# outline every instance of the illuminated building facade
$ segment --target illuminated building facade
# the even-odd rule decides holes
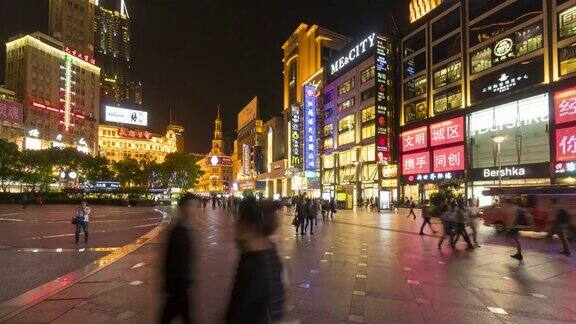
[[[65,44],[67,46],[92,57],[94,56],[94,30],[95,0],[49,0],[49,35]]]
[[[132,158],[137,160],[141,160],[145,158],[159,163],[163,162],[166,155],[178,151],[177,145],[178,137],[182,135],[183,128],[174,129],[173,127],[168,127],[165,135],[156,134],[146,130],[106,124],[100,124],[98,129],[99,135],[98,146],[99,154],[108,158],[110,162],[115,162],[120,161],[126,158]]]
[[[337,53],[325,67],[326,82],[320,97],[322,103],[321,124],[319,139],[319,145],[322,153],[321,162],[321,180],[322,196],[327,199],[335,198],[339,208],[352,209],[360,199],[373,199],[383,209],[387,208],[396,191],[395,174],[384,173],[393,163],[393,121],[395,117],[392,102],[392,43],[387,37],[372,33],[365,37],[351,42],[349,46]]]
[[[576,121],[576,111],[573,107],[576,100],[575,82],[576,62],[576,0],[497,1],[447,0],[417,20],[399,37],[398,74],[395,79],[400,81],[397,106],[400,115],[399,164],[402,196],[423,199],[438,189],[435,184],[447,178],[463,180],[462,192],[471,197],[481,198],[481,204],[491,203],[481,192],[489,187],[501,186],[540,185],[555,183],[574,183],[576,174],[576,154],[574,128]]]
[[[142,102],[142,86],[140,81],[136,80],[131,69],[130,17],[126,6],[124,0],[98,0],[95,8],[94,27],[94,45],[95,57],[99,67],[101,67],[101,103],[117,103],[121,105],[125,105],[139,107]]]
[[[17,101],[22,103],[25,117],[23,124],[25,135],[23,147],[27,149],[39,149],[68,146],[75,147],[80,151],[93,154],[97,144],[99,104],[99,88],[100,70],[89,55],[67,47],[62,43],[46,35],[37,32],[29,35],[12,37],[6,45],[6,87],[14,91]]]
[[[284,54],[283,61],[283,81],[284,103],[283,109],[286,137],[288,139],[284,154],[286,160],[285,175],[282,180],[281,188],[286,188],[287,195],[296,195],[307,189],[302,184],[306,181],[302,162],[304,158],[303,146],[304,128],[300,127],[303,120],[302,109],[304,102],[304,82],[313,78],[318,78],[323,82],[321,68],[327,64],[330,59],[350,41],[348,37],[318,26],[301,23],[283,45],[282,49]],[[291,138],[299,132],[299,139]],[[294,146],[299,144],[300,148]]]
[[[234,147],[233,162],[233,168],[238,171],[234,175],[236,186],[238,191],[249,190],[265,190],[265,183],[258,180],[258,174],[265,172],[263,146],[265,134],[263,125],[263,121],[259,117],[259,107],[258,98],[254,97],[240,112],[238,116],[237,136]]]
[[[282,158],[284,154],[286,140],[284,126],[284,121],[280,116],[276,116],[265,122],[262,127],[264,132],[262,147],[263,147],[263,169],[258,176],[258,181],[264,181],[266,184],[265,197],[283,197],[287,195],[287,188],[283,184],[282,180],[286,167],[286,160]]]
[[[195,191],[202,193],[229,193],[232,189],[233,176],[232,169],[232,160],[230,156],[226,155],[223,151],[224,146],[222,122],[219,109],[214,124],[214,133],[212,141],[212,146],[211,150],[208,154],[199,156],[198,164],[204,173],[195,187]]]
[[[411,23],[412,23],[424,16],[435,8],[443,2],[443,0],[410,0],[409,7],[409,19]]]
[[[20,146],[23,144],[24,133],[23,124],[23,107],[21,103],[17,102],[15,92],[4,88],[0,87],[0,139],[15,143]]]

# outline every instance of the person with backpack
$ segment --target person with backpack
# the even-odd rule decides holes
[[[510,227],[508,230],[508,236],[514,243],[516,247],[516,253],[510,257],[519,260],[523,260],[522,249],[521,243],[519,237],[519,232],[530,227],[531,223],[530,216],[528,212],[521,207],[518,203],[514,204],[511,199],[506,199],[504,207],[511,211],[514,218]]]
[[[79,241],[80,235],[80,231],[81,229],[84,233],[85,244],[88,242],[89,234],[89,215],[92,211],[85,201],[81,201],[81,206],[76,209],[72,222],[75,226],[75,241],[76,245]]]
[[[570,224],[570,216],[567,210],[562,206],[558,204],[558,200],[554,197],[551,201],[554,209],[554,213],[555,217],[549,230],[546,236],[547,241],[551,240],[554,234],[558,235],[561,241],[563,246],[563,250],[558,253],[562,254],[566,256],[570,256],[571,254],[568,241],[566,235],[566,233]]]
[[[432,216],[429,209],[430,205],[429,206],[430,201],[429,200],[425,200],[423,205],[422,208],[421,213],[423,220],[423,222],[421,226],[419,234],[424,235],[423,231],[426,224],[430,227],[430,229],[434,234],[437,233],[432,227],[431,222],[431,218]]]

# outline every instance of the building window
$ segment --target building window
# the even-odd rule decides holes
[[[361,148],[360,155],[360,159],[362,162],[366,162],[375,161],[376,154],[375,153],[375,145],[366,145]]]
[[[462,48],[461,39],[461,34],[459,33],[449,38],[434,46],[432,52],[433,64],[436,64],[448,59],[460,53]]]
[[[289,104],[292,104],[296,102],[297,97],[296,93],[297,93],[296,85],[297,81],[297,61],[293,60],[288,69],[288,92]]]
[[[375,123],[370,123],[372,124],[364,125],[362,128],[362,140],[370,138],[374,136],[375,134]]]
[[[427,116],[427,105],[426,100],[424,100],[416,103],[414,103],[408,104],[404,106],[404,114],[405,122],[409,122],[426,118]]]
[[[440,113],[454,109],[461,108],[462,106],[462,101],[461,90],[460,86],[453,88],[438,94],[434,96],[434,113],[436,114]]]
[[[426,52],[423,52],[415,56],[404,62],[404,77],[407,78],[420,72],[426,69]]]
[[[559,39],[564,39],[571,36],[576,35],[576,5],[561,12],[558,17],[559,25]]]
[[[481,49],[472,55],[471,60],[472,74],[474,74],[490,68],[492,67],[492,50],[490,46],[485,48]]]
[[[333,100],[334,96],[334,91],[335,90],[331,89],[324,94],[324,98],[323,99],[325,104],[331,102]]]
[[[352,78],[338,86],[338,95],[341,95],[346,93],[353,89],[355,86],[355,77],[352,77]]]
[[[362,84],[374,78],[375,76],[375,66],[370,66],[370,67],[366,69],[361,72],[361,84]]]
[[[323,148],[326,150],[332,149],[333,147],[333,139],[332,137],[328,137],[323,140]]]
[[[334,158],[331,156],[326,156],[322,157],[323,168],[325,169],[329,169],[334,167]]]
[[[361,100],[362,102],[370,99],[374,97],[375,95],[375,89],[376,88],[372,87],[366,90],[361,93]]]
[[[437,39],[460,27],[460,8],[456,8],[432,24],[432,35],[433,41]]]
[[[403,42],[403,57],[407,57],[419,50],[423,48],[424,49],[426,36],[425,35],[425,30],[422,30]]]
[[[342,145],[354,142],[355,138],[355,117],[353,114],[345,117],[339,120],[339,136],[338,141],[339,145]]]
[[[576,42],[566,47],[558,49],[558,52],[560,68],[560,75],[562,76],[576,72]]]
[[[454,82],[460,80],[461,76],[461,63],[459,60],[450,63],[443,67],[434,71],[434,87],[435,89],[446,85]]]
[[[427,83],[426,76],[421,76],[423,77],[416,78],[405,83],[404,88],[404,100],[408,100],[423,94],[426,93]]]
[[[351,149],[340,153],[338,154],[338,158],[339,166],[341,167],[345,166],[352,165],[357,161],[355,149]]]
[[[333,134],[333,124],[325,124],[323,128],[323,136],[332,136]]]
[[[355,102],[355,97],[353,97],[343,102],[338,105],[338,112],[341,112],[353,106],[354,106]]]
[[[371,106],[362,110],[361,115],[361,120],[363,124],[367,122],[371,121],[375,119],[375,106]]]

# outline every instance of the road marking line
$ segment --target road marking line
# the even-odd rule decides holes
[[[131,269],[135,269],[143,266],[147,263],[140,262],[142,263],[137,263],[137,264],[131,267]]]
[[[497,314],[504,315],[508,315],[508,314],[503,308],[493,307],[488,307],[486,308],[492,312],[492,313]]]
[[[137,281],[133,281],[128,284],[130,285],[137,286],[142,284],[143,282],[144,281],[135,280]]]

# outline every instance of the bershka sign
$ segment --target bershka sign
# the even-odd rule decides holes
[[[499,178],[506,179],[522,179],[544,177],[550,177],[549,163],[536,163],[534,164],[527,164],[512,166],[503,166],[499,169],[498,167],[493,167],[473,169],[469,170],[469,178],[472,180],[498,180]]]
[[[339,57],[334,61],[330,65],[330,74],[331,76],[338,72],[344,67],[366,52],[369,49],[375,46],[375,42],[376,34],[372,33],[367,37],[363,39],[354,46],[350,48],[345,54]]]

